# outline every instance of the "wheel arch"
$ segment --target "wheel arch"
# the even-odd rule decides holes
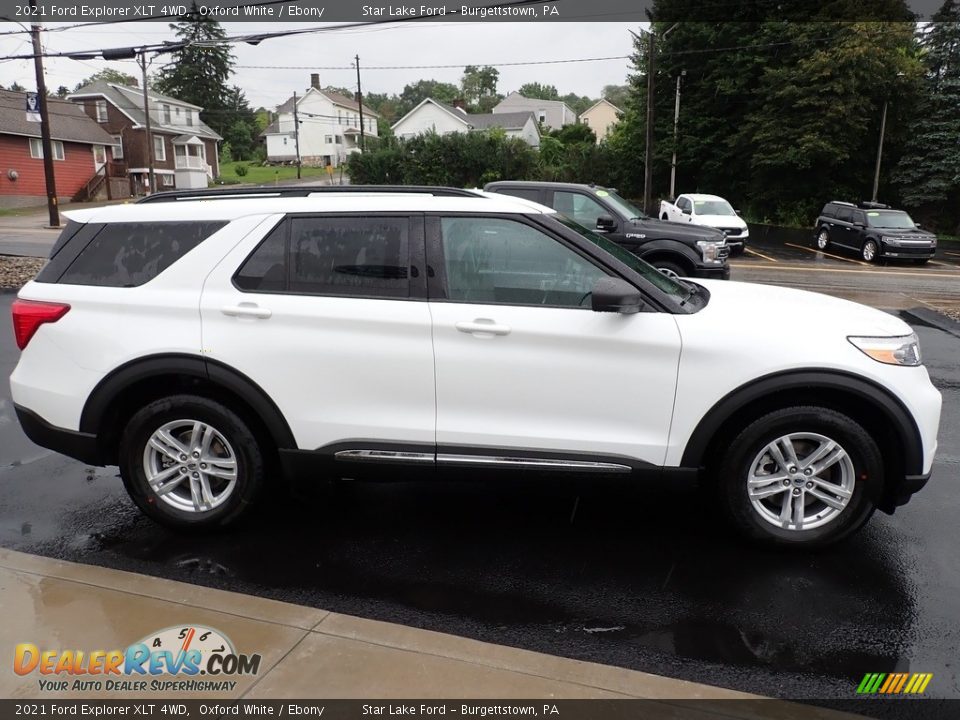
[[[296,443],[289,425],[277,406],[261,387],[246,375],[220,362],[188,354],[165,354],[136,359],[117,368],[101,380],[88,397],[80,418],[80,431],[96,435],[100,454],[106,465],[115,462],[120,433],[125,422],[144,403],[171,394],[190,392],[223,402],[247,421],[257,435],[270,440],[276,448],[297,448]]]
[[[638,248],[636,252],[637,256],[652,264],[658,259],[666,260],[682,266],[687,270],[692,271],[698,266],[698,259],[693,250],[679,241],[668,239],[656,239],[645,243]]]
[[[891,494],[897,481],[905,475],[921,475],[923,463],[923,448],[919,429],[903,403],[879,384],[854,374],[830,370],[797,370],[768,375],[733,390],[716,403],[702,418],[686,443],[681,462],[682,467],[709,468],[718,461],[724,446],[751,420],[773,410],[794,405],[816,405],[830,408],[849,415],[859,422],[883,450],[886,479],[886,496]]]

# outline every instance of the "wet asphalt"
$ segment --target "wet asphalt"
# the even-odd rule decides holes
[[[585,660],[620,666],[777,697],[848,700],[865,672],[934,672],[927,697],[960,699],[957,656],[960,639],[960,565],[957,561],[960,452],[960,338],[905,317],[918,331],[931,378],[945,396],[939,451],[930,485],[893,516],[877,514],[863,532],[840,546],[818,553],[770,551],[745,544],[729,533],[694,488],[661,486],[610,488],[418,483],[316,483],[293,496],[278,492],[248,527],[222,535],[181,537],[144,519],[127,498],[115,468],[92,468],[32,445],[16,424],[6,382],[0,383],[0,545],[25,552],[174,579]],[[748,255],[735,262],[734,277],[742,279],[809,261],[799,249],[795,257],[765,252],[771,260]],[[0,377],[7,378],[19,356],[10,331],[0,331]],[[828,270],[847,267],[842,259],[818,257],[820,276],[836,282]],[[0,295],[0,317],[8,317],[12,295]],[[938,283],[949,283],[954,270],[934,268]],[[902,717],[927,715],[912,703],[903,706]],[[919,292],[942,292],[934,282]]]

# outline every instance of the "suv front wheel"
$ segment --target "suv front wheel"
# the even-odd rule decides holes
[[[733,440],[722,462],[719,483],[729,518],[740,532],[749,538],[779,545],[821,547],[841,540],[861,527],[873,513],[883,485],[883,469],[879,447],[861,425],[842,413],[822,407],[800,406],[774,411],[752,422]]]
[[[878,258],[878,247],[876,241],[869,239],[865,241],[862,247],[861,254],[864,261],[869,262],[875,262]]]
[[[119,455],[121,475],[129,495],[143,512],[159,523],[181,529],[206,529],[224,527],[238,520],[254,501],[263,482],[264,464],[262,453],[253,434],[245,422],[234,412],[218,402],[199,396],[177,395],[152,402],[134,414],[122,435]]]

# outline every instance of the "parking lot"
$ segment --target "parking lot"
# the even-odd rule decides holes
[[[17,427],[5,382],[0,397],[0,545],[23,551],[176,579],[500,643],[775,696],[801,698],[850,698],[866,672],[934,672],[927,696],[960,698],[955,662],[960,611],[960,573],[955,562],[957,495],[953,489],[960,459],[960,337],[907,319],[919,332],[927,366],[945,399],[938,458],[930,485],[895,516],[877,515],[866,530],[841,546],[818,554],[761,551],[730,536],[693,488],[655,486],[609,489],[430,483],[318,484],[295,498],[279,492],[248,529],[212,536],[177,536],[144,519],[128,499],[114,468],[91,468],[31,445]],[[852,257],[819,254],[802,245],[759,243],[734,262],[734,279],[795,285],[852,298],[894,311],[919,305],[957,303],[960,259],[947,249],[929,266],[868,266]],[[18,355],[10,332],[0,333],[0,374],[10,375]],[[0,295],[0,315],[7,315],[13,295]],[[813,321],[798,307],[796,321]]]

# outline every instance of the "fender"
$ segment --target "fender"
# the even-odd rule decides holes
[[[165,354],[136,359],[117,368],[100,381],[88,398],[80,418],[80,432],[98,435],[106,413],[115,398],[132,385],[147,378],[173,374],[190,376],[205,379],[231,392],[247,403],[268,428],[278,448],[296,449],[297,445],[289,426],[279,409],[260,386],[240,372],[220,362],[188,354]]]
[[[750,403],[778,391],[806,388],[846,392],[866,401],[894,425],[903,441],[905,470],[908,475],[922,473],[923,457],[922,441],[916,423],[901,401],[880,385],[862,377],[841,371],[812,369],[786,371],[769,375],[753,380],[729,393],[715,404],[702,418],[687,442],[681,461],[682,467],[702,467],[706,450],[715,434],[733,414]]]
[[[650,240],[636,241],[632,239],[626,239],[621,242],[625,248],[636,247],[632,252],[641,258],[655,252],[668,252],[681,255],[696,267],[703,264],[702,258],[692,248],[680,241],[668,238],[657,238]]]

